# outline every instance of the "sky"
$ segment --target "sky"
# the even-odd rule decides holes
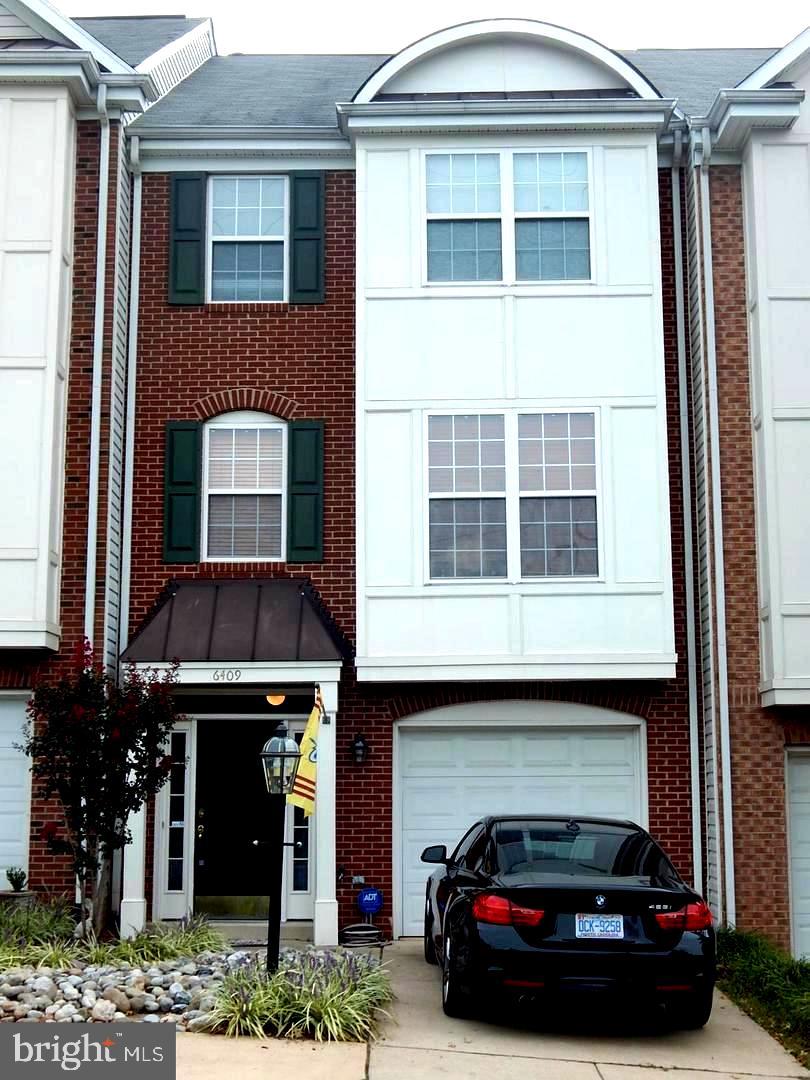
[[[810,4],[805,0],[774,0],[732,4],[726,0],[679,0],[676,4],[655,0],[580,0],[567,4],[536,0],[420,0],[393,3],[389,0],[308,0],[307,5],[269,0],[50,0],[65,13],[72,16],[158,14],[207,15],[213,19],[219,54],[239,52],[265,53],[284,52],[391,53],[436,30],[465,21],[495,17],[525,17],[556,23],[591,36],[611,48],[775,47],[783,45],[810,24]]]

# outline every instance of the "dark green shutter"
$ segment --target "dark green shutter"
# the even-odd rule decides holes
[[[322,303],[325,299],[324,187],[325,181],[323,172],[291,173],[290,270],[290,294],[289,299],[291,303]]]
[[[287,563],[323,562],[323,440],[324,426],[322,421],[291,421],[288,426],[288,509]]]
[[[206,174],[190,173],[171,174],[170,207],[170,240],[168,301],[172,304],[200,305],[204,303],[205,295]]]
[[[201,424],[191,421],[166,423],[164,481],[164,535],[163,554],[164,562],[171,563],[199,562],[200,532],[201,447]]]

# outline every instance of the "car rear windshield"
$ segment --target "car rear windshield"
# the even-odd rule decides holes
[[[515,820],[495,823],[494,832],[499,870],[504,874],[522,874],[526,873],[583,876],[614,876],[677,877],[669,861],[658,846],[645,833],[620,826]]]

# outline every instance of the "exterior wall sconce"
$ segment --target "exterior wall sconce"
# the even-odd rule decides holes
[[[356,734],[350,746],[350,750],[354,763],[360,765],[365,764],[368,758],[370,750],[369,744],[362,734]]]
[[[279,706],[284,703],[286,699],[286,695],[282,693],[273,693],[271,692],[265,696],[267,701],[271,706]]]

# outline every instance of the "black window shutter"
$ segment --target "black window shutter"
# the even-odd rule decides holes
[[[323,421],[311,420],[291,421],[288,426],[288,492],[287,563],[323,562],[323,446],[324,426]]]
[[[166,563],[185,563],[198,562],[200,549],[201,471],[201,424],[193,421],[173,421],[166,423],[164,482],[164,525],[163,558]]]
[[[204,303],[205,294],[206,196],[207,175],[199,173],[177,173],[171,175],[170,202],[170,239],[168,300],[170,304],[197,305]]]
[[[325,299],[325,242],[324,199],[325,177],[323,172],[304,172],[290,174],[291,198],[290,242],[290,288],[289,299],[291,303],[323,303]]]

